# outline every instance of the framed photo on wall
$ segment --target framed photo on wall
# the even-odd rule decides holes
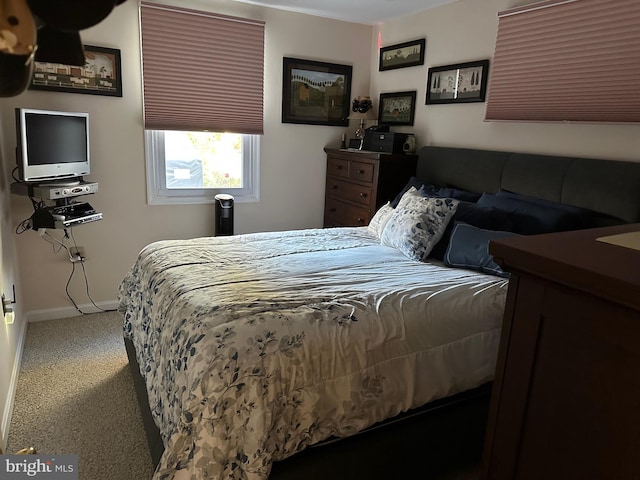
[[[416,96],[417,91],[404,91],[406,92],[386,93],[380,94],[378,117],[378,123],[381,125],[413,125],[414,123]]]
[[[457,103],[484,102],[486,96],[489,60],[478,61],[430,68],[428,69],[426,104],[442,104]]]
[[[380,49],[379,60],[379,71],[415,66],[424,64],[425,54],[426,39],[422,38],[417,40],[387,46]]]
[[[60,92],[76,93],[122,97],[121,59],[120,50],[89,45],[84,45],[85,64],[81,66],[73,66],[55,63],[35,62],[34,70],[31,82],[29,86],[29,90],[44,90]]]
[[[283,66],[282,123],[290,123],[339,126],[348,126],[349,121],[352,71],[352,66],[284,57]]]

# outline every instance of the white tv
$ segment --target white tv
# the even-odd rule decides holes
[[[18,171],[18,180],[24,182],[68,184],[76,183],[90,173],[89,122],[89,113],[52,111],[24,108],[16,108],[16,122],[17,144],[16,152]]]

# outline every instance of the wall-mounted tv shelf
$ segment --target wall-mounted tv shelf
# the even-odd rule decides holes
[[[98,183],[90,182],[86,182],[81,180],[77,183],[68,185],[60,185],[43,183],[15,182],[11,184],[11,192],[20,195],[48,200],[63,200],[67,198],[96,193],[98,190]]]
[[[11,193],[36,199],[54,201],[54,205],[37,206],[31,218],[31,229],[38,230],[42,228],[63,229],[103,219],[103,214],[97,211],[87,202],[81,202],[74,199],[77,197],[96,193],[98,189],[98,183],[85,182],[81,180],[79,183],[66,185],[56,184],[17,182],[11,184]]]

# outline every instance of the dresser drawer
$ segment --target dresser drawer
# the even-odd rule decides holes
[[[343,199],[359,203],[364,206],[370,206],[374,201],[372,188],[351,183],[333,178],[327,178],[327,195],[334,197],[339,197]]]
[[[344,159],[333,157],[328,157],[327,171],[327,175],[330,176],[349,178],[349,161]]]
[[[325,226],[364,226],[369,223],[371,215],[371,210],[363,207],[359,207],[344,203],[338,199],[327,198],[325,206],[325,217],[324,222]]]
[[[373,164],[355,161],[351,161],[349,164],[349,171],[348,175],[350,179],[369,183],[373,183],[374,174],[374,170],[375,166]]]

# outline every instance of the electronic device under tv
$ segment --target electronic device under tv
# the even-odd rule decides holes
[[[26,108],[16,108],[16,128],[17,138],[16,157],[18,169],[18,180],[22,182],[43,183],[53,186],[73,185],[79,183],[83,176],[90,174],[89,123],[89,113],[52,111]]]

